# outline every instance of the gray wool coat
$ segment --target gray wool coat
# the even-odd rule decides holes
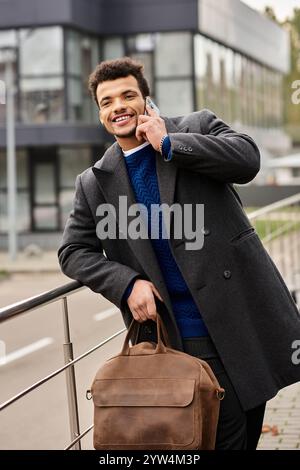
[[[185,238],[169,240],[172,252],[208,329],[244,409],[248,410],[273,397],[281,388],[300,380],[300,366],[292,362],[293,342],[300,339],[300,318],[298,310],[280,274],[261,242],[245,213],[238,195],[233,187],[233,183],[243,184],[252,180],[260,169],[260,155],[257,146],[248,135],[237,133],[207,108],[184,117],[164,118],[171,142],[172,159],[166,162],[160,154],[156,153],[156,166],[161,203],[204,204],[204,246],[198,250],[185,250]],[[152,282],[158,289],[164,302],[157,301],[157,308],[167,328],[172,347],[182,350],[182,342],[172,309],[171,301],[150,240],[123,238],[117,234],[117,239],[99,239],[96,234],[96,225],[102,217],[95,214],[99,204],[110,203],[116,208],[116,223],[119,216],[118,209],[119,195],[128,196],[128,205],[136,203],[120,146],[116,142],[108,149],[100,160],[77,177],[73,208],[66,224],[58,254],[61,269],[68,276],[79,281],[112,302],[120,309],[126,326],[130,324],[132,315],[127,303],[121,300],[128,285],[137,275]],[[155,340],[156,330],[155,323],[149,320],[141,324],[139,341]]]

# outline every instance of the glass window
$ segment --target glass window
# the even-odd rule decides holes
[[[20,231],[29,231],[30,229],[30,199],[29,192],[27,191],[22,191],[17,193],[17,230]]]
[[[84,122],[91,123],[89,122],[99,123],[98,109],[91,96],[89,92],[80,79],[70,78],[68,81],[68,120],[76,122]]]
[[[5,73],[6,63],[8,58],[6,53],[5,55],[0,48],[0,125],[5,124],[6,114],[6,106],[4,105],[6,98]],[[13,52],[9,52],[9,56],[10,60],[13,60],[12,65],[12,73],[14,78],[15,84],[15,88],[17,88],[17,75],[16,54]],[[15,116],[17,116],[17,101],[15,95],[14,102],[15,112]]]
[[[29,187],[28,174],[28,168],[27,151],[24,149],[19,149],[21,150],[17,150],[17,181],[18,189],[28,189]]]
[[[145,78],[146,78],[149,85],[151,97],[155,98],[154,82],[153,71],[153,54],[151,53],[145,52],[143,53],[141,52],[131,53],[131,57],[136,60],[140,62],[144,65],[144,72]]]
[[[130,36],[126,38],[126,48],[129,52],[131,56],[132,51],[133,52],[151,52],[155,50],[156,38],[155,34],[137,34],[139,35]]]
[[[105,60],[109,60],[119,58],[123,56],[124,56],[125,51],[124,50],[123,40],[120,38],[108,38],[103,41],[103,59]]]
[[[227,122],[232,122],[232,99],[233,77],[233,51],[225,47],[221,47],[220,67],[220,71],[221,89],[220,87],[221,96],[222,112],[221,117]]]
[[[0,151],[0,189],[6,189],[7,185],[6,183],[7,183],[6,164],[6,152],[4,151]]]
[[[198,34],[196,34],[194,39],[195,61],[195,72],[197,79],[204,79],[205,77],[206,69],[205,58],[206,60],[205,49],[205,43],[206,39],[202,36]]]
[[[17,212],[16,216],[17,226],[17,232],[30,231],[30,202],[29,193],[26,191],[22,191],[17,193],[17,201],[16,208]],[[7,208],[8,204],[7,199],[7,193],[0,191],[0,232],[7,233],[8,229],[8,223]]]
[[[70,188],[74,189],[74,185],[75,181],[77,175],[92,165],[91,158],[91,149],[87,147],[60,147],[58,151],[59,156],[60,174],[60,178],[59,178],[61,187],[66,188]]]
[[[8,230],[7,207],[8,209],[7,197],[7,193],[1,190],[0,191],[0,232],[7,232]]]
[[[195,58],[194,56],[195,66],[195,70],[196,92],[196,107],[198,110],[205,107],[205,76],[206,66],[205,62],[206,60],[204,38],[200,35],[195,35],[194,40],[194,50]]]
[[[100,62],[99,57],[99,45],[98,40],[90,37],[82,37],[80,47],[81,45],[81,53],[82,67],[83,79],[87,85],[88,83],[88,78],[90,74],[99,62]]]
[[[28,181],[28,176],[27,155],[27,151],[24,149],[18,149],[16,152],[17,179],[17,185],[18,189],[28,189],[29,184]],[[6,151],[0,151],[0,189],[6,189],[7,185],[7,181],[6,164],[7,158]]]
[[[99,56],[99,43],[98,39],[84,35],[75,31],[67,30],[66,33],[67,60],[68,86],[68,119],[77,122],[98,122],[98,116],[95,111],[95,107],[89,93],[88,86],[88,80],[89,76],[96,66],[100,61]]]
[[[39,230],[56,230],[57,228],[57,214],[58,210],[57,207],[52,206],[50,207],[43,207],[39,206],[41,207],[35,207],[33,211],[34,218],[35,222],[35,228]]]
[[[63,74],[63,32],[61,27],[42,27],[44,28],[22,29],[20,31],[20,75],[48,75]]]
[[[192,74],[192,60],[191,56],[192,44],[192,35],[187,32],[179,32],[177,33],[157,33],[156,38],[155,68],[157,77],[173,77],[188,76]]]
[[[82,84],[81,80],[72,78],[68,80],[68,94],[69,116],[70,121],[80,121],[82,118],[82,98],[83,100],[82,93]]]
[[[81,76],[81,65],[80,42],[80,36],[78,32],[72,31],[66,31],[66,41],[67,63],[67,73],[76,75]]]
[[[59,199],[59,203],[61,211],[61,222],[60,220],[61,227],[64,227],[71,211],[73,207],[74,189],[73,190],[69,189],[64,190],[60,191]]]
[[[55,169],[53,163],[37,163],[34,168],[35,197],[35,204],[48,204],[56,202],[55,187],[55,175],[54,173]]]
[[[67,73],[81,77],[86,80],[99,61],[99,47],[98,40],[71,30],[66,30],[67,64]]]
[[[257,125],[260,127],[264,127],[264,123],[263,94],[263,68],[261,65],[257,65],[257,78],[256,83],[257,91],[256,89],[257,95]]]
[[[5,47],[16,47],[17,45],[17,38],[16,31],[14,30],[3,30],[5,31],[0,31],[0,48]]]
[[[192,80],[188,79],[182,79],[180,80],[169,80],[157,81],[156,86],[156,92],[157,102],[162,114],[164,115],[173,116],[187,114],[191,113],[193,110],[193,101]]]
[[[51,78],[28,78],[20,80],[21,110],[21,118],[23,122],[43,123],[46,122],[59,122],[63,120],[64,114],[64,105],[63,78],[61,77]]]
[[[235,52],[234,57],[234,82],[233,105],[233,121],[231,121],[239,126],[242,122],[242,102],[241,104],[242,97],[241,93],[242,89],[241,82],[242,84],[242,66],[241,55]]]

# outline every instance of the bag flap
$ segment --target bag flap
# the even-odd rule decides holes
[[[188,405],[192,402],[194,395],[195,383],[195,379],[167,378],[120,378],[116,379],[99,379],[94,382],[92,390],[93,400],[95,406],[156,406],[183,407]]]

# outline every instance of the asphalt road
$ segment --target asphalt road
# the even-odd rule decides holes
[[[64,338],[61,301],[52,304],[10,320],[0,325],[0,339],[6,350],[6,363],[0,363],[0,399],[1,403],[64,364],[63,347]],[[62,449],[68,445],[71,440],[70,436],[65,374],[63,373],[8,407],[0,413],[0,449]],[[114,333],[124,328],[122,317],[118,309],[104,298],[87,289],[69,296],[69,318],[75,357],[81,354]],[[92,424],[93,414],[93,403],[85,398],[86,391],[90,386],[96,371],[105,360],[120,351],[125,335],[124,333],[78,363],[75,368],[79,408],[80,432]],[[70,280],[64,274],[16,274],[6,280],[0,281],[0,307],[4,306],[64,284]],[[82,441],[82,449],[92,449],[92,431]]]

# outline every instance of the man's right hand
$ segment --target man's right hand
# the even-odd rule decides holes
[[[152,282],[140,279],[137,279],[135,282],[131,293],[127,300],[128,305],[130,309],[135,320],[141,323],[149,319],[156,321],[157,315],[156,305],[154,295],[156,295],[163,303],[163,300],[155,287]]]

